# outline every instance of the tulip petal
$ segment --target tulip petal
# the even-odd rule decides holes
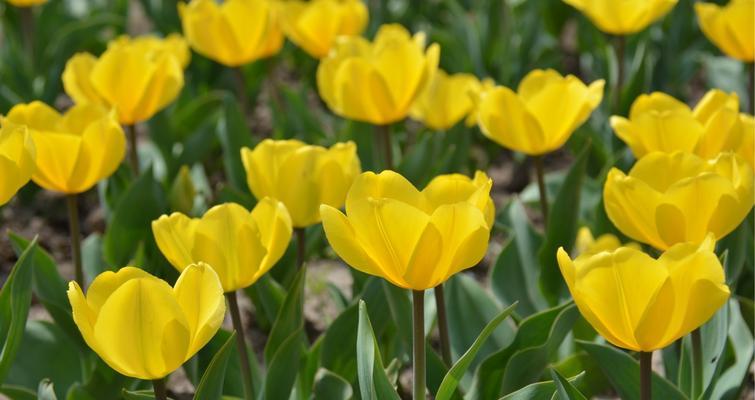
[[[344,61],[339,67],[335,75],[336,102],[339,106],[337,111],[349,118],[382,125],[396,121],[404,117],[399,111],[400,107],[383,75],[371,64],[362,58],[352,58]]]
[[[155,74],[156,65],[149,60],[146,54],[124,47],[115,47],[107,50],[102,54],[91,72],[91,80],[94,87],[103,98],[117,109],[120,122],[129,125],[138,122],[138,105],[145,93],[151,77]]]
[[[71,305],[73,319],[87,345],[97,353],[98,346],[94,336],[94,325],[98,315],[90,308],[86,298],[77,282],[71,281],[68,286],[67,296]]]
[[[134,111],[134,120],[138,122],[148,120],[157,112],[161,110],[176,99],[184,84],[183,71],[178,61],[175,57],[168,55],[164,55],[156,62],[151,74],[140,99]]]
[[[216,273],[209,265],[202,263],[191,265],[184,269],[175,284],[174,293],[177,301],[185,315],[191,337],[186,358],[190,357],[204,346],[216,333],[223,321],[226,309],[222,286]]]
[[[482,133],[492,140],[505,147],[531,155],[541,154],[552,150],[544,147],[546,138],[540,124],[536,119],[527,109],[525,105],[515,93],[506,87],[497,87],[487,93],[481,100],[479,108],[479,122]]]
[[[438,271],[442,252],[438,250],[443,248],[443,239],[440,232],[432,223],[425,225],[425,228],[415,246],[411,258],[408,262],[408,266],[406,270],[403,274],[403,279],[407,284],[406,286],[398,285],[406,289],[417,290],[424,290],[432,288],[440,284],[448,278]]]
[[[280,199],[278,188],[281,183],[279,176],[279,172],[283,163],[300,148],[306,146],[303,142],[296,140],[275,140],[265,139],[252,150],[246,147],[241,149],[241,157],[247,177],[247,182],[249,187],[253,194],[257,199],[261,199],[267,196]]]
[[[321,203],[318,173],[317,169],[318,163],[326,155],[326,151],[323,147],[311,146],[305,146],[298,149],[283,161],[278,172],[277,193],[277,198],[285,204],[295,227],[305,227],[319,222],[319,215],[318,208]]]
[[[255,276],[255,281],[262,275],[268,271],[284,254],[292,236],[292,222],[288,212],[285,207],[281,202],[266,197],[259,201],[251,213],[251,217],[259,228],[261,242],[266,249],[266,253]]]
[[[145,278],[149,278],[152,276],[141,268],[130,267],[124,267],[115,272],[110,271],[106,271],[97,276],[87,290],[87,302],[93,313],[98,316],[100,309],[105,302],[112,294],[116,290],[121,286],[132,279]]]
[[[86,116],[82,116],[86,125],[82,128],[81,145],[75,166],[68,179],[68,187],[71,192],[80,193],[87,191],[99,181],[113,174],[125,157],[126,149],[126,139],[121,127],[118,123],[101,109],[97,107],[98,111],[85,111]],[[66,117],[75,113],[77,108],[88,108],[92,106],[81,106],[77,105],[67,113]]]
[[[99,94],[92,84],[90,77],[98,58],[88,53],[77,53],[67,61],[62,76],[62,80],[65,91],[76,103],[90,103],[106,105],[105,101]]]
[[[445,281],[452,275],[464,269],[472,267],[482,260],[487,249],[490,230],[484,216],[483,212],[473,205],[466,203],[456,203],[441,206],[435,210],[431,218],[431,224],[435,226],[442,235],[443,243],[441,252],[443,262],[439,266],[435,267],[433,272],[434,280],[439,283]]]
[[[338,143],[327,150],[327,155],[320,158],[317,170],[317,183],[319,187],[319,193],[320,203],[329,205],[338,208],[343,206],[348,191],[355,178],[361,171],[360,163],[356,151],[356,145],[350,141],[345,143]]]
[[[622,172],[614,168],[609,172],[603,192],[604,204],[607,215],[614,225],[624,234],[637,241],[648,243],[660,249],[666,248],[666,244],[659,236],[655,228],[655,210],[661,199],[661,195],[639,179],[625,176]]]
[[[169,216],[164,215],[152,222],[152,229],[155,240],[161,252],[178,271],[183,271],[183,269],[194,262],[192,251],[194,244],[194,238],[198,220],[194,220],[180,213],[173,213]]]
[[[410,205],[418,209],[425,210],[428,208],[427,201],[422,193],[414,187],[411,183],[398,173],[389,170],[385,170],[378,174],[371,172],[365,172],[357,177],[349,190],[346,199],[346,211],[350,217],[361,208],[359,204],[370,198],[390,198]]]

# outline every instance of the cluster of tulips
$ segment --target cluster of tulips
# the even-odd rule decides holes
[[[268,1],[264,0],[195,0],[178,5],[184,35],[117,37],[100,56],[80,52],[69,60],[61,77],[66,93],[76,104],[62,113],[39,101],[14,106],[0,121],[0,204],[6,203],[30,179],[44,189],[67,195],[77,279],[67,289],[74,320],[87,344],[111,367],[123,375],[154,381],[156,397],[165,396],[163,378],[180,367],[214,336],[229,310],[237,334],[247,398],[252,398],[251,378],[236,292],[256,282],[280,260],[294,236],[303,248],[306,227],[322,223],[330,247],[351,267],[412,291],[414,308],[414,399],[426,398],[423,293],[432,288],[440,300],[445,280],[479,263],[486,254],[495,217],[491,179],[480,170],[471,177],[455,174],[437,176],[420,190],[394,170],[390,124],[410,117],[436,130],[445,130],[464,120],[498,145],[534,158],[545,225],[561,210],[548,210],[541,157],[561,148],[604,99],[604,80],[588,83],[552,70],[532,70],[514,90],[464,73],[450,74],[438,69],[441,47],[395,23],[381,26],[372,40],[359,36],[368,22],[367,7],[359,0]],[[579,232],[576,259],[564,248],[557,250],[558,267],[581,314],[609,343],[640,353],[643,395],[649,399],[650,354],[697,330],[725,303],[730,294],[714,245],[745,220],[753,205],[755,119],[741,110],[737,94],[712,89],[693,107],[662,92],[637,97],[628,116],[611,116],[610,126],[638,160],[628,173],[612,168],[603,185],[603,200],[609,220],[626,236],[647,246],[649,253],[636,243],[621,244],[613,235],[593,239],[588,231]],[[88,286],[82,273],[76,196],[110,176],[127,156],[134,174],[140,173],[136,127],[173,102],[185,84],[183,70],[190,62],[190,49],[232,69],[277,54],[286,38],[320,61],[316,78],[320,97],[334,114],[376,126],[375,146],[383,150],[384,171],[363,173],[354,142],[337,143],[328,148],[291,140],[263,140],[253,148],[240,149],[249,189],[258,202],[251,211],[233,202],[214,206],[198,219],[177,212],[152,221],[152,234],[162,254],[181,274],[173,286],[132,265],[99,275]],[[753,63],[755,1],[733,0],[728,5],[694,4],[705,36],[731,57]],[[566,0],[603,31],[622,37],[638,32],[665,15],[677,0],[622,1]],[[16,6],[29,6],[43,1],[8,0]],[[449,358],[447,338],[440,332],[445,357]],[[302,251],[299,268],[307,268]]]

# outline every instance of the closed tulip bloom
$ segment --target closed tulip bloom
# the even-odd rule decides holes
[[[269,198],[263,198],[251,212],[238,204],[228,203],[216,206],[207,211],[201,218],[190,218],[180,213],[174,213],[169,216],[165,215],[152,222],[152,230],[157,244],[162,253],[177,270],[182,271],[190,264],[201,262],[209,263],[217,273],[224,291],[230,292],[250,286],[269,270],[282,257],[289,243],[292,233],[291,219],[283,204]]]
[[[615,168],[609,172],[603,193],[606,213],[617,228],[632,239],[649,244],[664,251],[676,243],[687,242],[701,243],[709,232],[713,233],[715,239],[719,240],[736,228],[748,214],[753,205],[753,169],[741,158],[732,153],[723,153],[716,158],[707,161],[691,153],[678,152],[670,154],[656,152],[648,155],[638,161],[627,175]]]
[[[581,227],[577,233],[575,244],[575,250],[577,255],[590,254],[596,254],[605,251],[613,251],[623,246],[639,250],[642,248],[637,243],[631,242],[624,245],[620,242],[619,238],[614,235],[609,233],[600,235],[597,239],[594,237],[591,231],[588,227]]]
[[[30,7],[46,3],[49,0],[7,0],[7,2],[16,7]]]
[[[675,6],[678,0],[562,0],[566,3],[577,9],[602,31],[609,34],[622,35],[637,33],[664,16]]]
[[[114,113],[93,104],[76,104],[62,115],[42,102],[35,101],[27,104],[20,104],[13,107],[5,118],[5,122],[26,126],[31,134],[36,148],[36,168],[32,176],[35,183],[48,190],[71,194],[86,192],[99,181],[110,176],[118,167],[125,155],[125,137]]]
[[[227,0],[220,2],[213,0],[192,0],[187,4],[182,2],[177,5],[184,33],[192,48],[200,54],[226,66],[236,67],[277,54],[282,47],[284,39],[274,2],[267,0]]]
[[[604,80],[598,80],[587,86],[572,74],[564,77],[557,72],[550,70],[533,70],[520,82],[517,93],[506,87],[497,87],[487,92],[480,100],[478,121],[483,134],[504,147],[533,156],[545,154],[561,147],[576,129],[588,119],[592,111],[598,107],[603,97]]]
[[[683,243],[677,244],[655,259],[637,249],[622,247],[615,250],[583,255],[572,261],[562,247],[558,250],[557,259],[563,276],[578,308],[587,321],[608,341],[618,347],[636,351],[649,352],[663,348],[704,324],[728,299],[730,292],[725,283],[723,268],[714,252],[714,239],[710,236],[701,244]]]
[[[325,57],[333,46],[338,36],[352,36],[361,34],[368,22],[368,9],[361,0],[323,0],[301,1],[296,0],[281,2],[281,23],[286,36],[293,42],[312,56],[319,59]]]
[[[396,24],[388,24],[380,27],[372,43],[361,37],[341,37],[327,57],[321,60],[317,73],[317,82],[320,95],[331,110],[342,117],[379,125],[384,125],[404,119],[408,115],[410,108],[437,70],[440,48],[437,44],[433,44],[425,49],[425,34],[420,32],[412,37],[403,26]]]
[[[488,196],[491,184],[489,179],[477,194],[467,197],[446,182],[433,189],[435,196],[420,191],[400,175],[392,171],[384,171],[379,174],[367,172],[359,176],[349,191],[346,200],[346,214],[328,205],[321,205],[323,225],[328,241],[336,253],[348,264],[359,271],[383,278],[399,287],[415,290],[425,290],[439,285],[461,270],[474,266],[485,256],[491,228],[486,219],[487,200],[479,201]]]
[[[338,143],[329,148],[319,146],[309,145],[297,140],[276,140],[265,139],[253,149],[245,148],[241,150],[242,161],[247,175],[247,183],[254,196],[258,199],[269,197],[282,201],[289,213],[294,227],[301,228],[320,222],[319,204],[325,204],[339,208],[344,204],[347,191],[356,177],[361,171],[360,162],[356,152],[356,145],[352,142]]]
[[[86,297],[76,282],[70,281],[67,294],[72,307],[73,318],[87,345],[113,369],[126,376],[148,380],[161,379],[177,369],[207,343],[221,326],[225,311],[223,292],[219,279],[210,266],[202,263],[185,267],[174,287],[139,268],[125,267],[115,272],[105,272],[96,277],[88,289]]]
[[[439,69],[423,92],[414,103],[410,111],[410,116],[414,119],[420,121],[429,128],[440,131],[450,129],[471,112],[473,108],[473,95],[480,91],[481,83],[474,75],[463,73],[450,75]]]
[[[0,128],[0,205],[7,203],[15,193],[29,181],[35,168],[35,158],[36,152],[33,140],[26,127],[16,125],[9,123],[5,123]]]
[[[142,39],[130,39],[121,37],[110,43],[107,50],[98,58],[88,53],[78,53],[67,61],[62,77],[65,92],[77,103],[90,102],[117,109],[119,121],[123,124],[130,125],[147,120],[174,101],[184,85],[182,63],[188,61],[178,38],[169,39],[160,46],[155,44],[159,39],[154,38]]]
[[[722,7],[714,3],[700,2],[695,3],[695,9],[701,29],[707,38],[711,41],[724,53],[730,57],[746,62],[751,62],[755,61],[755,23],[755,0],[732,0]]]
[[[704,158],[715,158],[720,152],[731,151],[740,152],[746,136],[755,134],[752,130],[748,130],[739,113],[739,100],[734,92],[728,94],[718,89],[708,91],[693,110],[685,104],[666,94],[659,92],[639,96],[632,105],[630,112],[629,119],[613,115],[609,121],[616,134],[629,146],[636,158],[640,158],[654,151],[669,152],[682,151],[693,152]]]

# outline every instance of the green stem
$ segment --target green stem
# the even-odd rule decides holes
[[[424,291],[419,291],[415,290],[413,292],[413,386],[413,400],[424,400],[426,391],[425,354],[424,316]]]
[[[167,390],[165,380],[165,378],[158,379],[152,380],[153,387],[156,400],[167,400]]]
[[[19,9],[24,47],[28,57],[29,65],[32,69],[36,71],[36,67],[34,57],[34,42],[35,24],[34,7],[22,7]]]
[[[71,194],[67,196],[67,204],[69,221],[70,235],[72,254],[75,270],[75,280],[83,290],[85,287],[85,281],[83,272],[81,252],[81,239],[80,224],[78,210],[77,194]]]
[[[621,93],[623,88],[625,71],[625,56],[626,38],[623,34],[616,38],[615,45],[618,73],[615,87],[614,88],[614,102],[613,106],[614,114],[619,114],[621,105]]]
[[[695,399],[699,398],[703,390],[703,368],[702,343],[700,330],[699,328],[691,331],[692,353],[692,369],[693,373],[692,382],[692,394],[691,398]]]
[[[543,155],[532,156],[534,162],[540,198],[541,209],[543,218],[543,226],[547,229],[548,220],[549,212],[549,208],[547,196],[547,192],[545,184],[544,174]]]
[[[136,128],[135,124],[126,126],[127,134],[129,142],[129,154],[128,152],[130,166],[135,176],[139,176],[139,172],[140,168],[138,150],[138,144]]]
[[[441,352],[441,354],[444,362],[449,369],[452,365],[452,358],[450,348],[450,344],[446,312],[445,299],[443,287],[443,283],[434,288],[434,290],[436,305]]]
[[[229,309],[231,316],[233,326],[236,332],[236,336],[237,348],[239,353],[242,378],[245,396],[246,400],[254,400],[254,390],[248,353],[245,338],[244,328],[241,321],[240,312],[238,304],[236,290],[225,294],[229,304]]]
[[[376,140],[380,142],[377,147],[382,148],[383,152],[384,170],[393,170],[394,168],[393,162],[392,145],[392,140],[390,132],[390,125],[377,125],[376,128],[377,132],[376,133],[377,135]]]
[[[652,352],[640,352],[640,387],[641,393],[640,400],[651,400],[652,388],[651,384],[652,364]]]
[[[306,260],[306,228],[295,228],[295,230],[297,241],[297,267],[302,269]]]

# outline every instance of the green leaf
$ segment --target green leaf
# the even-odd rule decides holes
[[[558,399],[563,400],[587,400],[585,396],[581,393],[566,379],[554,369],[551,369],[551,375],[553,379],[556,384],[557,388]]]
[[[13,385],[2,385],[0,388],[0,394],[2,394],[13,400],[37,400],[37,394],[31,390],[24,387],[17,386]]]
[[[639,386],[640,378],[639,363],[625,352],[607,345],[582,341],[576,342],[595,359],[622,399],[629,400],[635,400],[640,398],[640,390]],[[672,400],[682,400],[686,399],[683,393],[667,380],[653,372],[652,377],[652,397],[657,399]]]
[[[317,373],[314,387],[313,400],[348,400],[352,398],[353,394],[353,389],[348,381],[336,374],[325,369],[320,369]]]
[[[257,311],[256,317],[258,324],[269,329],[278,316],[278,312],[284,301],[287,294],[280,284],[267,274],[265,274],[252,285],[244,289],[244,291],[252,301]]]
[[[288,340],[293,332],[300,331],[304,325],[302,310],[303,308],[303,301],[304,281],[306,274],[306,268],[301,268],[297,273],[289,288],[288,293],[273,325],[264,350],[264,356],[268,365],[284,341]]]
[[[366,307],[365,302],[361,300],[359,302],[359,319],[356,350],[357,358],[359,386],[362,400],[399,400],[399,396],[387,376],[383,364]]]
[[[58,400],[55,394],[53,382],[48,379],[43,379],[39,384],[37,394],[38,400]]]
[[[745,382],[753,358],[754,350],[754,346],[751,332],[744,320],[738,302],[732,298],[729,302],[728,343],[732,357],[731,364],[724,369],[716,381],[712,383],[713,388],[710,399],[731,400],[738,399],[741,388]],[[722,359],[718,362],[723,364],[724,360]]]
[[[253,147],[254,145],[251,134],[248,127],[241,109],[234,97],[229,95],[225,100],[224,112],[219,121],[217,127],[217,132],[223,151],[223,162],[225,169],[226,175],[230,184],[237,189],[247,191],[247,184],[246,175],[241,158],[240,152],[243,147]]]
[[[151,236],[151,222],[167,211],[167,203],[164,192],[160,184],[154,180],[151,168],[149,168],[131,184],[117,202],[103,239],[104,245],[104,259],[112,266],[121,267],[127,265],[132,258],[140,243],[146,238]]]
[[[276,351],[268,364],[268,369],[265,378],[264,399],[271,400],[288,399],[296,381],[299,370],[303,346],[302,341],[303,331],[303,327],[300,328],[291,333],[288,338],[276,347]]]
[[[554,211],[549,214],[545,238],[538,254],[538,258],[541,266],[540,281],[540,286],[543,294],[551,305],[557,304],[565,290],[565,285],[557,264],[556,255],[559,246],[569,250],[573,246],[578,227],[578,220],[580,205],[580,196],[583,182],[586,176],[586,166],[590,147],[588,143],[578,156],[568,173],[551,207]],[[565,212],[556,212],[561,209]]]
[[[37,238],[35,237],[18,259],[0,291],[0,339],[2,339],[2,350],[0,354],[0,382],[4,382],[10,368],[15,358],[22,341],[27,317],[31,303],[32,290],[32,280],[34,264],[34,254],[37,248]]]
[[[520,389],[501,398],[501,400],[551,400],[557,390],[557,384],[553,381],[546,381],[542,382],[539,382],[528,385]],[[583,380],[585,373],[583,372],[568,380],[572,385],[576,385]]]
[[[217,353],[213,357],[204,373],[196,390],[194,397],[195,400],[220,400],[223,393],[223,385],[227,364],[233,349],[236,334],[235,330],[229,337]]]
[[[147,390],[129,391],[124,389],[121,394],[124,400],[155,400],[154,392],[151,390]]]
[[[320,357],[320,362],[321,366],[351,382],[357,378],[357,363],[356,359],[351,352],[344,351],[345,348],[356,348],[356,343],[357,339],[356,335],[358,326],[359,316],[358,304],[353,304],[336,317],[324,333]]]
[[[479,350],[488,338],[494,331],[513,311],[517,304],[516,302],[504,310],[496,317],[488,323],[465,354],[455,363],[445,376],[436,396],[436,400],[450,400],[455,390],[469,367],[476,356]]]

